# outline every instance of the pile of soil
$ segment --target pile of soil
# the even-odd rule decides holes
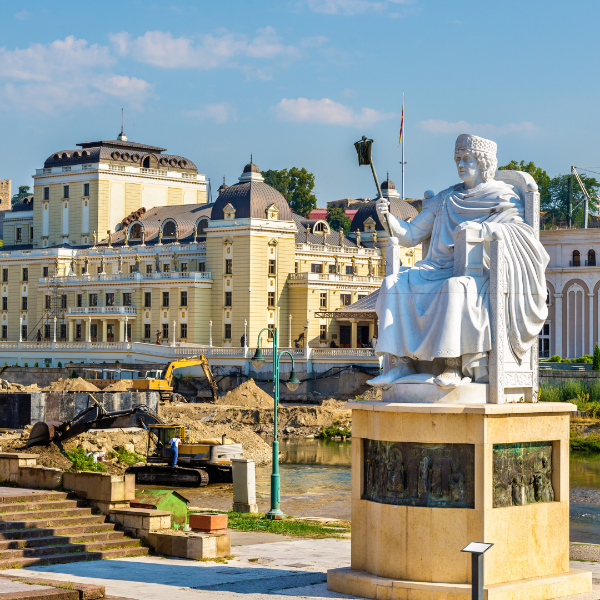
[[[265,408],[273,407],[274,398],[257,386],[252,378],[248,380],[222,396],[218,398],[216,404],[220,405],[241,406],[247,406]]]
[[[86,391],[90,392],[99,391],[97,387],[88,381],[79,377],[72,379],[59,379],[43,389],[43,391],[50,392],[57,391],[78,392],[82,392]]]
[[[11,393],[30,392],[38,392],[42,391],[37,384],[26,386],[16,383],[12,383],[5,380],[0,379],[0,391],[5,392]]]
[[[111,384],[103,389],[102,391],[109,392],[131,391],[133,387],[133,380],[120,380]]]

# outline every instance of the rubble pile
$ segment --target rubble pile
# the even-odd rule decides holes
[[[100,390],[92,383],[82,378],[78,377],[71,379],[59,379],[43,389],[42,391],[52,392],[56,391],[75,392],[96,392]]]

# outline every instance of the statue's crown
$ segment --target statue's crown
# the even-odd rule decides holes
[[[473,150],[486,153],[495,156],[497,152],[497,144],[491,140],[468,134],[462,134],[458,136],[455,145],[455,153],[466,150],[468,151]]]

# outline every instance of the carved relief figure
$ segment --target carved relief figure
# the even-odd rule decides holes
[[[368,275],[372,277],[374,274],[374,269],[372,257],[369,257],[368,262]]]
[[[160,255],[157,253],[156,252],[155,259],[155,271],[157,272],[161,272],[160,269]]]
[[[465,489],[464,482],[464,478],[461,472],[457,466],[452,466],[451,474],[449,480],[449,484],[451,491],[451,501],[456,503],[464,501]]]
[[[84,257],[84,262],[83,273],[86,274],[88,273],[89,260],[87,256]]]
[[[422,459],[419,464],[418,492],[419,498],[425,498],[429,491],[429,458],[426,454]]]
[[[120,254],[118,257],[118,267],[117,271],[118,273],[122,273],[122,268],[123,262],[122,257]]]
[[[340,263],[339,258],[337,254],[335,254],[334,257],[335,266],[335,270],[336,274],[339,274],[340,272]]]
[[[513,355],[519,363],[534,343],[547,316],[545,270],[549,257],[530,225],[524,222],[524,202],[510,184],[494,179],[497,165],[495,142],[464,133],[456,140],[454,157],[461,182],[423,201],[423,210],[410,222],[402,221],[391,215],[387,198],[378,198],[377,209],[381,222],[390,235],[398,238],[400,246],[410,248],[429,240],[428,250],[422,261],[411,267],[401,267],[398,273],[385,278],[379,293],[376,306],[379,322],[377,354],[406,359],[397,361],[395,366],[368,383],[386,389],[404,378],[416,375],[415,360],[432,362],[437,356],[446,359],[445,370],[433,380],[439,388],[448,389],[471,382],[488,383],[488,353],[491,349],[489,270],[481,276],[454,275],[455,237],[467,230],[473,238],[482,239],[485,264],[489,264],[490,241],[504,238],[508,280],[507,321],[510,326],[509,344]],[[420,371],[427,367],[421,362]]]
[[[145,245],[145,231],[142,227],[140,234],[141,238],[141,245]]]

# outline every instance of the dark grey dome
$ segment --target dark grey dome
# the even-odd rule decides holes
[[[393,183],[389,178],[382,182],[381,187],[382,190],[395,190],[396,188],[394,183]]]
[[[251,162],[247,164],[246,164],[243,170],[243,173],[250,173],[248,172],[256,173],[260,173],[259,169],[256,165]]]
[[[350,231],[354,233],[357,229],[364,232],[364,223],[370,216],[375,222],[377,231],[384,231],[384,228],[379,218],[376,208],[376,201],[372,200],[363,204],[354,216],[352,222]],[[392,215],[404,221],[414,218],[419,213],[416,209],[408,203],[400,198],[390,198],[390,211]]]
[[[229,187],[229,186],[224,183],[220,185],[217,191],[219,196],[225,191],[230,188]]]

